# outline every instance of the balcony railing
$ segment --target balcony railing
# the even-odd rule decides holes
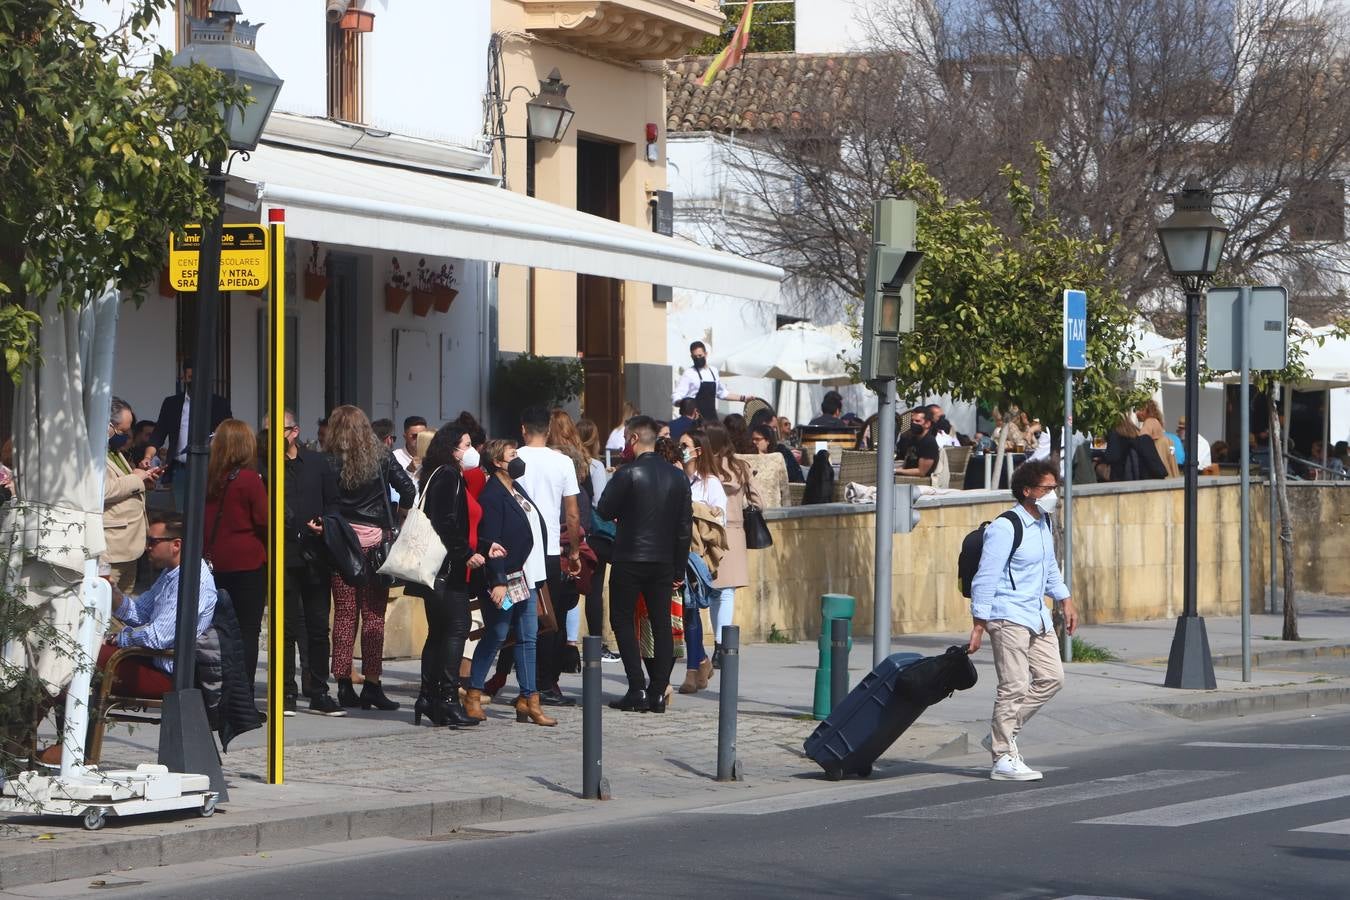
[[[627,61],[643,59],[664,59],[679,56],[709,36],[719,34],[725,20],[716,0],[521,0],[527,15],[526,30],[600,55]]]

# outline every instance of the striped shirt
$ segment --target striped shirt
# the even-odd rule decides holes
[[[162,572],[149,589],[137,596],[126,596],[115,612],[116,617],[127,625],[117,636],[117,647],[137,646],[160,650],[173,648],[175,642],[180,566]],[[204,561],[202,567],[198,611],[197,636],[201,636],[211,625],[216,604],[217,593],[213,575]],[[169,674],[173,672],[173,658],[155,658],[154,664]]]

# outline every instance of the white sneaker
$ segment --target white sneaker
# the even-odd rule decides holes
[[[1032,769],[1020,759],[1009,754],[1005,754],[998,759],[992,767],[990,776],[991,780],[1008,781],[1034,781],[1043,779],[1042,773]]]
[[[984,736],[980,742],[981,747],[992,754],[993,752],[993,747],[992,732]],[[1015,737],[1010,740],[1010,752],[1013,757],[1021,760],[1021,755]]]

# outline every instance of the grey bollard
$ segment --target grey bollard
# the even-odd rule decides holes
[[[583,771],[582,798],[606,800],[610,798],[609,784],[603,777],[601,711],[603,704],[601,680],[601,666],[602,638],[598,636],[585,636],[583,640],[582,687],[583,725],[582,759]]]
[[[831,678],[830,707],[832,712],[847,697],[849,680],[848,671],[849,637],[850,622],[845,619],[833,619],[831,630]]]
[[[736,756],[737,711],[739,684],[739,627],[732,625],[723,627],[722,640],[723,659],[720,671],[717,770],[716,781],[742,781],[742,768]]]

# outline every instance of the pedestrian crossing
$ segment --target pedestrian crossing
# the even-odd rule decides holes
[[[1084,820],[1083,824],[1110,825],[1129,825],[1153,827],[1181,827],[1346,797],[1350,795],[1350,775],[1341,775],[1193,801],[1173,804],[1117,815]]]

